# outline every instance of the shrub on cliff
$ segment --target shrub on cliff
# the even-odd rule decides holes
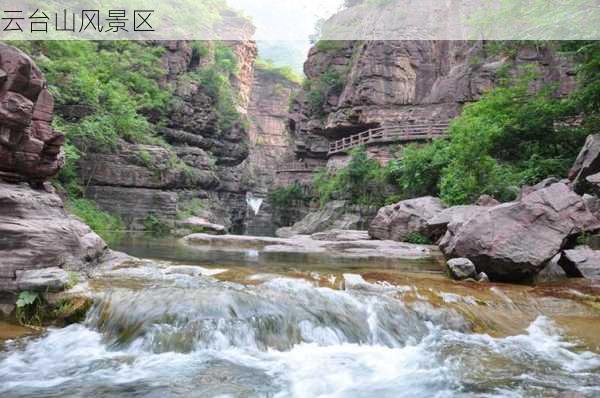
[[[333,172],[326,169],[323,169],[316,173],[313,182],[314,194],[321,206],[331,200],[340,199],[349,200],[352,204],[372,206],[383,206],[386,202],[386,197],[392,194],[390,180],[390,169],[380,165],[378,161],[369,158],[366,150],[361,146],[350,151],[351,159],[346,166]]]

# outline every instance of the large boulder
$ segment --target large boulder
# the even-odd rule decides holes
[[[426,224],[426,235],[433,241],[437,241],[445,235],[449,224],[453,224],[454,226],[461,225],[473,217],[477,216],[481,213],[486,211],[487,207],[472,205],[465,205],[463,206],[455,206],[445,209],[428,220]]]
[[[51,127],[54,103],[41,72],[28,56],[16,48],[0,43],[0,178],[16,182],[25,181],[39,184],[57,173],[64,162],[62,147],[65,137]]]
[[[600,172],[600,134],[588,136],[585,143],[569,173],[569,177],[573,182],[574,189],[576,192],[581,194],[587,190],[589,183],[586,178]]]
[[[479,272],[484,272],[493,280],[510,282],[528,280],[540,271],[565,245],[569,238],[584,231],[591,231],[600,228],[600,221],[590,212],[582,198],[574,192],[564,183],[557,183],[525,195],[518,201],[492,207],[462,224],[448,226],[448,231],[440,243],[440,247],[448,258],[464,257],[473,261]]]
[[[562,254],[558,263],[564,270],[569,277],[583,277],[593,279],[600,279],[600,251],[583,246],[570,250],[565,250]]]
[[[427,234],[427,221],[440,213],[444,210],[444,206],[438,198],[429,196],[419,198],[406,200],[392,205],[381,208],[369,227],[369,233],[372,238],[383,240],[390,240],[403,241],[412,233]]]
[[[297,235],[308,235],[333,229],[344,230],[355,230],[366,229],[366,227],[375,215],[376,209],[372,208],[351,205],[346,201],[337,200],[329,202],[321,209],[311,212],[291,227],[279,228],[276,232],[277,236],[285,238]]]
[[[99,259],[106,249],[105,242],[86,225],[68,215],[60,198],[54,193],[33,189],[25,184],[15,185],[0,182],[0,259],[0,291],[15,291],[34,286],[39,290],[43,290],[43,281],[47,280],[49,288],[57,288],[58,282],[64,279],[64,273],[56,272],[56,268],[64,270],[82,270]],[[43,269],[51,269],[48,273]]]

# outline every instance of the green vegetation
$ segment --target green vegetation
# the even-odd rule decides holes
[[[303,80],[290,66],[278,66],[274,65],[273,61],[269,60],[265,60],[258,58],[255,63],[256,68],[260,70],[285,79],[298,84],[301,84]]]
[[[45,301],[39,293],[28,291],[21,291],[18,296],[16,303],[16,317],[18,322],[23,325],[41,325],[42,321],[42,307]]]
[[[331,200],[338,199],[348,199],[352,204],[374,206],[381,206],[385,204],[387,196],[391,194],[390,185],[391,168],[382,166],[375,160],[369,159],[366,151],[362,146],[351,150],[351,158],[348,165],[334,172],[323,169],[316,173],[313,183],[315,196],[321,206]]]
[[[295,206],[299,203],[306,203],[310,201],[311,197],[305,193],[305,189],[298,183],[296,182],[288,186],[277,188],[269,194],[269,199],[272,205],[277,208],[282,209],[286,209]]]
[[[65,146],[66,162],[55,182],[69,196],[68,209],[81,218],[105,239],[113,237],[111,231],[124,229],[119,219],[99,210],[91,201],[82,199],[85,190],[76,163],[89,152],[109,152],[118,151],[121,142],[169,146],[158,134],[158,128],[165,124],[173,97],[172,87],[159,85],[166,73],[160,60],[165,48],[146,42],[124,41],[41,41],[37,42],[11,42],[33,57],[44,73],[56,103],[54,127],[65,134],[67,139]],[[200,64],[202,58],[210,57],[211,62],[189,74],[187,78],[197,80],[214,102],[218,118],[218,129],[222,132],[235,127],[235,123],[242,123],[237,107],[237,94],[229,82],[238,69],[236,57],[233,51],[222,42],[192,42],[192,63]],[[162,164],[157,164],[149,151],[141,150],[136,153],[136,163],[155,171],[158,176],[166,170],[182,171],[190,179],[195,178],[190,167],[175,156]],[[220,0],[210,1],[210,7],[219,8]]]
[[[177,214],[177,220],[183,220],[197,215],[197,213],[205,207],[204,203],[199,198],[194,198],[190,200],[183,203],[179,205],[179,208]]]
[[[429,238],[417,232],[410,232],[404,241],[409,243],[416,244],[428,245],[433,243]]]
[[[318,50],[323,52],[334,51],[344,48],[346,46],[346,42],[345,41],[337,40],[318,40],[320,41],[316,42],[315,46]]]
[[[560,98],[555,95],[556,87],[548,86],[536,91],[531,89],[537,73],[530,68],[522,68],[518,77],[503,79],[496,88],[487,93],[481,100],[465,107],[464,112],[451,124],[449,141],[440,141],[420,147],[412,146],[403,151],[403,162],[398,168],[395,179],[404,197],[439,195],[448,204],[473,203],[481,194],[489,194],[502,201],[514,200],[520,186],[535,183],[549,176],[564,176],[573,162],[587,135],[597,130],[600,112],[600,46],[597,42],[583,43],[574,44],[579,64],[579,87],[569,98]],[[579,118],[580,123],[572,123]]]
[[[189,73],[189,77],[193,80],[200,82],[205,92],[211,97],[214,102],[217,114],[219,131],[222,132],[232,128],[237,123],[241,123],[241,116],[237,110],[238,97],[231,84],[231,79],[238,70],[237,60],[233,50],[221,42],[213,42],[214,62],[207,66],[198,70]],[[195,50],[203,54],[205,50]]]
[[[324,116],[324,106],[328,96],[334,94],[341,94],[345,84],[347,76],[347,70],[343,71],[330,67],[321,74],[318,79],[309,80],[305,80],[304,84],[304,88],[307,93],[307,98],[309,105],[309,109],[312,114]]]
[[[171,232],[171,228],[165,223],[153,214],[149,214],[144,221],[144,230],[151,235],[160,237],[167,235]]]
[[[74,198],[68,200],[67,205],[67,209],[72,213],[78,217],[104,239],[109,242],[119,237],[120,233],[125,229],[123,222],[118,216],[100,210],[94,202],[86,199],[81,198],[73,199]]]

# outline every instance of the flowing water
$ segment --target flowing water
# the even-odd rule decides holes
[[[341,263],[264,259],[254,251],[238,254],[188,250],[172,242],[148,242],[145,246],[132,239],[122,247],[135,255],[155,258],[101,273],[90,285],[98,297],[83,323],[49,331],[37,336],[5,341],[0,353],[0,397],[374,397],[552,397],[575,390],[587,397],[600,397],[600,305],[595,287],[582,281],[567,285],[533,287],[450,282],[439,271],[439,264],[400,263],[395,266],[373,262]],[[428,272],[414,272],[419,265]]]

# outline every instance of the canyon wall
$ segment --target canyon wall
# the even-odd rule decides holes
[[[31,290],[46,291],[65,287],[69,281],[68,270],[84,270],[98,262],[106,251],[106,243],[87,226],[67,213],[61,200],[47,180],[57,174],[63,164],[64,158],[62,145],[65,137],[51,127],[53,116],[53,100],[41,72],[29,57],[15,48],[0,43],[0,303],[0,316],[12,312],[15,293],[20,290]]]
[[[162,83],[165,88],[170,87],[174,93],[168,113],[166,126],[159,129],[160,136],[170,145],[136,145],[122,142],[119,149],[113,153],[89,153],[78,163],[82,181],[85,185],[85,195],[96,202],[104,210],[120,215],[130,229],[141,230],[150,215],[171,227],[175,227],[177,211],[182,205],[194,199],[201,200],[204,205],[202,217],[232,229],[239,228],[245,215],[245,194],[240,175],[231,171],[248,157],[247,130],[240,122],[223,131],[218,127],[218,116],[215,101],[195,78],[189,75],[211,63],[210,56],[199,57],[193,52],[192,43],[183,41],[159,43],[167,49],[162,58],[162,65],[166,71],[166,79]],[[236,56],[238,63],[237,73],[232,83],[239,96],[238,112],[245,115],[252,81],[253,66],[256,55],[255,43],[249,41],[227,43]]]
[[[312,48],[305,64],[305,71],[310,83],[294,103],[291,124],[298,142],[299,156],[327,159],[327,142],[372,128],[399,123],[446,123],[459,114],[464,105],[477,100],[488,90],[494,86],[502,75],[514,73],[519,66],[529,64],[539,72],[538,84],[552,82],[558,83],[557,95],[568,93],[575,85],[575,72],[569,60],[545,46],[519,45],[510,56],[496,51],[485,42],[447,41],[340,41],[336,42],[320,42]],[[388,160],[399,148],[369,148],[372,156],[383,161]],[[344,163],[344,155],[328,159],[333,168]]]

